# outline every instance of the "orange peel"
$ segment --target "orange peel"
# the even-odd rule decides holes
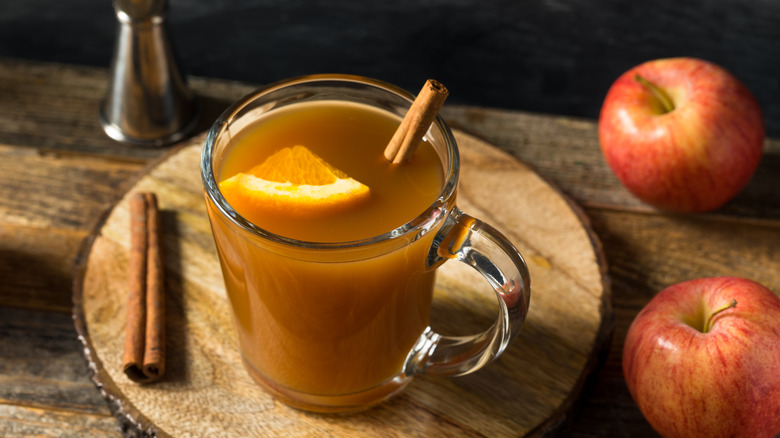
[[[219,183],[219,187],[226,200],[240,214],[245,215],[251,222],[253,214],[284,214],[298,216],[330,213],[340,211],[366,201],[370,196],[369,188],[328,163],[305,147],[298,145],[281,149],[246,173],[239,173]]]

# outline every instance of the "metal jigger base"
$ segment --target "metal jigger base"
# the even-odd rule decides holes
[[[102,102],[100,108],[100,122],[104,131],[111,139],[129,146],[158,148],[166,146],[181,141],[193,133],[198,124],[200,117],[199,107],[196,99],[193,104],[193,110],[189,121],[178,130],[163,136],[152,138],[143,138],[130,135],[118,125],[110,121],[106,114],[105,103]]]

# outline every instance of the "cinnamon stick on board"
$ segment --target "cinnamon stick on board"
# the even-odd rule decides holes
[[[448,95],[448,90],[439,81],[428,79],[409,109],[384,152],[385,158],[395,164],[411,159],[417,147],[437,115]]]
[[[150,383],[158,380],[163,376],[165,368],[165,316],[163,282],[163,269],[161,253],[159,212],[156,195],[148,192],[134,193],[130,200],[131,245],[129,267],[127,318],[123,356],[123,371],[131,380],[141,383]]]

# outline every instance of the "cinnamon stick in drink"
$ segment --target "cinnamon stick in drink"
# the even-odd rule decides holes
[[[163,283],[164,279],[161,253],[159,212],[156,195],[148,193],[135,193],[130,200],[131,245],[129,267],[127,318],[123,359],[123,372],[132,380],[142,383],[149,383],[160,379],[165,371],[165,316]]]
[[[448,90],[439,81],[428,79],[409,109],[384,152],[385,158],[395,164],[411,159],[417,147],[437,115],[448,95]]]

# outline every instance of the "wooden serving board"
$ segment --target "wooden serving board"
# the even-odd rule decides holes
[[[219,266],[205,210],[199,166],[202,137],[175,151],[147,171],[109,212],[85,245],[76,269],[74,289],[74,320],[93,378],[128,435],[233,437],[270,436],[364,437],[465,436],[539,436],[561,423],[579,394],[611,332],[612,313],[609,286],[601,248],[580,209],[528,167],[507,154],[465,133],[455,132],[463,160],[458,204],[463,210],[495,226],[514,242],[526,259],[531,273],[532,294],[529,314],[520,335],[502,357],[479,372],[458,378],[417,377],[401,394],[376,408],[350,416],[317,415],[294,410],[274,400],[253,382],[244,369],[237,349]],[[167,370],[163,381],[142,386],[127,379],[121,370],[129,245],[128,194],[142,190],[155,191],[159,198],[164,235],[167,314]],[[439,270],[431,325],[442,334],[471,334],[485,329],[494,319],[497,302],[484,279],[458,263],[447,263]]]

